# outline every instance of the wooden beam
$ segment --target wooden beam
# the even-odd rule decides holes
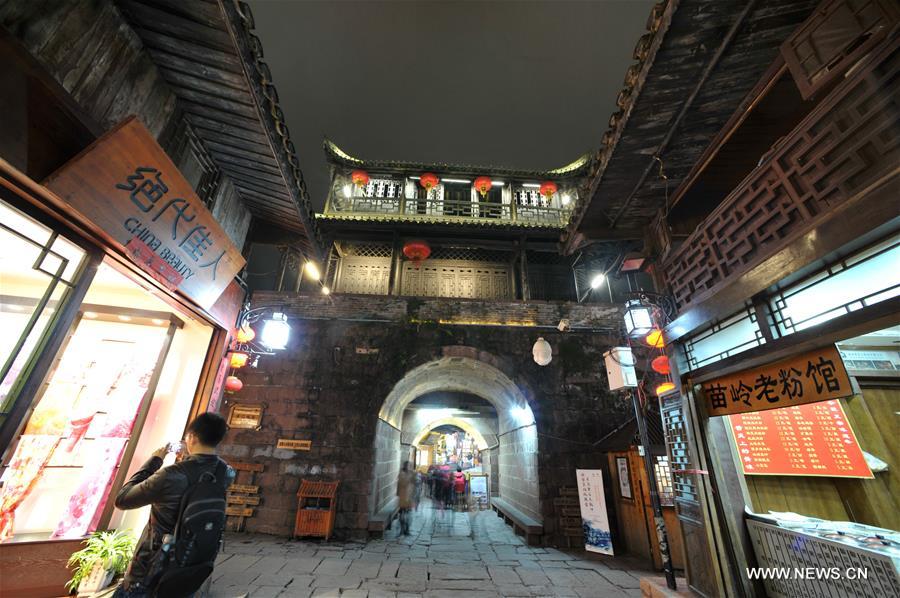
[[[648,163],[631,192],[617,211],[610,219],[610,228],[614,227],[642,186],[648,175],[657,165],[656,157],[660,156],[665,151],[679,126],[712,72],[718,64],[724,53],[733,40],[748,15],[755,7],[757,0],[749,0],[722,40],[713,56],[709,60],[700,77],[690,94],[683,102],[677,116],[669,123],[667,133],[651,156]]]
[[[118,4],[142,27],[168,35],[198,43],[211,48],[228,52],[234,50],[231,41],[227,33],[219,29],[193,22],[174,14],[148,6],[134,0],[121,0]]]

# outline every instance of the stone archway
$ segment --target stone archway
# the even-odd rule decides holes
[[[493,364],[468,356],[457,356],[442,357],[414,368],[395,384],[380,409],[375,438],[372,484],[369,505],[371,519],[381,519],[394,508],[397,476],[402,458],[401,440],[404,411],[415,398],[432,392],[445,391],[469,393],[487,401],[496,408],[498,425],[497,460],[499,466],[498,493],[501,498],[522,512],[538,521],[542,520],[538,488],[537,438],[536,421],[530,404],[517,384]]]

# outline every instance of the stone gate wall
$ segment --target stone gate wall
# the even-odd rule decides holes
[[[543,519],[548,541],[553,543],[556,530],[553,500],[560,485],[575,485],[574,466],[599,467],[602,459],[590,445],[631,417],[628,402],[608,391],[601,352],[622,342],[617,331],[622,316],[616,305],[539,302],[502,302],[340,295],[329,297],[267,292],[254,294],[253,307],[270,306],[285,312],[293,329],[289,346],[277,355],[262,357],[258,369],[242,369],[243,390],[227,397],[223,410],[225,415],[233,404],[263,405],[262,423],[259,430],[230,430],[221,450],[226,459],[264,464],[266,470],[257,476],[261,500],[254,516],[246,521],[246,531],[288,535],[292,531],[300,478],[341,480],[335,536],[362,540],[366,537],[370,508],[387,500],[393,491],[388,469],[393,470],[395,458],[375,449],[399,439],[399,432],[378,419],[379,410],[393,387],[410,369],[448,355],[484,360],[502,371],[521,389],[532,408],[537,424],[537,453],[538,496],[521,496],[517,502]],[[544,368],[534,363],[530,349],[539,335],[553,346],[553,362]],[[527,474],[514,455],[497,455],[510,483]],[[275,449],[278,438],[307,439],[313,442],[309,452]],[[573,326],[590,327],[596,332],[560,332],[554,328],[561,318],[569,318]]]

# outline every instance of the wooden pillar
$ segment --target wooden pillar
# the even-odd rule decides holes
[[[401,268],[402,264],[400,257],[401,247],[399,237],[395,230],[392,244],[391,259],[391,263],[389,275],[388,294],[393,295],[400,295]]]
[[[520,239],[519,248],[519,258],[520,276],[522,299],[525,300],[530,300],[530,290],[528,285],[527,264],[526,243],[526,239],[524,236]]]

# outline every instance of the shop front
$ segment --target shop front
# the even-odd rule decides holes
[[[96,530],[128,530],[137,537],[146,521],[149,509],[125,512],[114,509],[112,500],[122,484],[158,447],[181,438],[188,420],[197,413],[218,408],[226,366],[227,344],[242,304],[243,292],[234,279],[244,262],[240,254],[157,143],[138,121],[132,118],[108,133],[40,184],[0,159],[0,317],[5,333],[0,341],[0,448],[3,452],[0,493],[0,594],[22,596],[62,595],[70,574],[64,563],[85,537]]]

